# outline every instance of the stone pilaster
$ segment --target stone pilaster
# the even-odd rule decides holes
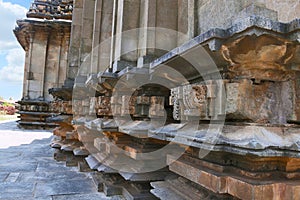
[[[74,0],[74,5],[72,21],[71,35],[68,59],[69,65],[68,73],[67,77],[71,79],[73,79],[76,77],[78,68],[80,66],[79,55],[80,42],[79,38],[81,38],[82,28],[82,21],[83,5],[83,1],[81,0]]]
[[[28,90],[30,99],[36,99],[44,96],[44,83],[45,67],[47,52],[48,38],[49,30],[43,29],[35,33],[35,37],[33,39],[31,51],[30,68],[30,73],[33,77],[30,78],[29,82],[29,86]]]
[[[95,4],[94,17],[95,18],[93,28],[93,39],[91,61],[91,73],[95,73],[94,74],[98,72],[99,59],[98,59],[100,51],[99,48],[101,31],[102,19],[102,8],[103,0],[96,0]]]
[[[195,0],[179,0],[178,3],[178,32],[183,33],[178,35],[178,46],[191,39],[195,36]]]
[[[35,33],[33,30],[31,30],[27,33],[30,39],[29,40],[29,48],[27,49],[26,50],[25,67],[24,72],[23,89],[23,98],[29,98],[29,81],[31,78],[32,77],[30,69],[31,68],[32,50],[33,44]]]
[[[149,1],[151,0],[143,0],[141,1],[140,12],[140,27],[138,49],[138,57],[139,55],[137,66],[141,67],[145,64],[150,62],[151,58],[147,62],[147,57],[145,57],[149,54],[154,54],[154,50],[152,49],[146,49],[146,47],[155,47],[155,31],[153,31],[146,28],[151,27],[155,27],[156,25],[156,5],[157,7],[156,0]]]
[[[91,62],[91,56],[93,40],[93,34],[94,16],[94,12],[93,12],[95,4],[95,0],[84,0],[83,3],[83,10],[82,23],[80,47],[79,54],[80,62],[80,66],[83,65],[83,67],[80,71],[80,75],[86,75],[90,72]]]
[[[65,81],[67,76],[68,62],[68,53],[70,37],[70,29],[68,28],[69,29],[64,29],[64,33],[62,38],[61,39],[61,46],[60,61],[60,65],[58,75],[58,85],[59,87],[63,86],[63,85]]]

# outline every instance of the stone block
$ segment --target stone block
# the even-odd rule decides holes
[[[94,141],[94,145],[97,150],[101,152],[107,151],[106,150],[106,140],[103,138],[95,138]]]
[[[40,197],[51,196],[55,196],[69,194],[75,194],[92,193],[96,192],[95,188],[92,182],[88,180],[84,180],[80,181],[76,180],[74,181],[70,181],[66,182],[65,180],[60,181],[56,180],[57,181],[39,182],[36,185],[36,189],[35,196],[36,198]]]
[[[84,159],[86,160],[86,161],[91,169],[95,170],[96,169],[101,165],[101,163],[91,155],[90,155]]]

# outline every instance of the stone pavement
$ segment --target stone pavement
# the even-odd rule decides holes
[[[0,123],[0,200],[17,200],[21,199],[32,200],[70,200],[77,199],[81,200],[106,199],[119,199],[118,197],[112,198],[105,197],[104,193],[98,193],[89,173],[79,173],[76,167],[66,167],[64,162],[56,162],[53,157],[54,149],[50,148],[51,132],[47,131],[36,131],[22,130],[17,127],[16,122]]]

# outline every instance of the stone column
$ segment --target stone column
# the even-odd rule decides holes
[[[75,78],[77,74],[78,66],[80,66],[79,56],[80,42],[81,35],[82,31],[82,20],[83,4],[83,0],[74,0],[74,7],[72,17],[72,21],[71,34],[69,51],[68,58],[68,63],[69,68],[68,69],[67,76],[70,80]]]
[[[117,8],[116,6],[114,10],[118,12],[117,13],[115,20],[114,19],[116,28],[115,29],[115,33],[117,37],[115,39],[114,44],[115,45],[111,48],[114,49],[114,53],[111,55],[113,56],[111,60],[114,62],[114,71],[119,71],[117,70],[118,66],[117,67],[119,59],[120,61],[122,42],[122,37],[120,37],[121,34],[123,30],[123,20],[124,4],[124,0],[117,0]],[[113,32],[114,34],[114,31]]]
[[[112,22],[112,27],[111,31],[112,33],[112,37],[110,47],[110,57],[109,61],[110,65],[109,67],[109,71],[113,71],[113,66],[112,64],[114,60],[115,49],[114,49],[116,41],[115,40],[116,28],[117,30],[116,24],[117,24],[118,2],[120,0],[113,0],[113,5]]]
[[[156,48],[156,53],[155,51],[156,56],[161,56],[167,52],[165,51],[169,51],[177,47],[177,39],[178,21],[178,1],[170,0],[156,0],[158,5],[156,11],[156,27],[158,27],[166,29],[167,30],[162,32],[160,31],[156,32],[155,44]]]
[[[30,72],[33,76],[29,81],[29,95],[30,99],[36,99],[40,97],[43,97],[44,91],[44,83],[45,69],[47,50],[49,31],[48,29],[44,27],[44,28],[40,30],[36,30],[35,36],[33,39],[32,45],[31,47]]]
[[[97,71],[104,71],[109,67],[112,62],[112,58],[111,56],[113,51],[112,44],[113,46],[114,23],[115,18],[114,17],[116,13],[115,7],[115,3],[117,2],[110,0],[102,0],[101,20],[100,33],[99,37],[100,35],[99,43],[101,44],[98,50],[99,50],[98,59],[98,67]]]
[[[116,23],[116,35],[120,37],[116,37],[115,41],[114,50],[115,48],[114,55],[114,63],[113,68],[114,66],[114,72],[119,71],[123,69],[128,66],[135,66],[138,58],[137,48],[138,50],[138,41],[139,33],[135,29],[139,28],[140,24],[139,22],[140,20],[140,0],[119,0],[118,3]]]
[[[58,61],[58,66],[56,72],[57,75],[56,80],[56,85],[57,83],[56,87],[61,87],[59,86],[60,78],[60,74],[61,70],[60,70],[62,63],[61,64],[62,60],[62,51],[63,45],[64,35],[64,31],[62,30],[58,33],[57,37],[57,41],[59,41],[59,50],[58,54],[59,52]]]
[[[35,31],[31,30],[29,32],[28,30],[29,42],[29,46],[27,50],[26,48],[26,53],[25,66],[24,73],[23,90],[23,98],[29,98],[29,81],[31,78],[32,77],[30,69],[31,68],[32,50],[33,44],[35,33]]]
[[[110,62],[110,57],[113,50],[111,46],[113,42],[113,32],[114,30],[113,25],[115,20],[113,16],[114,10],[114,1],[110,0],[96,0],[95,4],[95,8],[94,15],[95,15],[93,35],[93,42],[91,62],[92,64],[91,73],[97,73],[100,71],[105,71],[108,66],[109,68]]]
[[[84,0],[83,5],[83,13],[82,24],[80,50],[79,55],[80,53],[80,65],[84,65],[83,67],[80,71],[81,75],[87,75],[91,70],[90,71],[91,65],[91,56],[93,37],[94,14],[95,1],[96,0]]]
[[[44,95],[43,93],[44,99],[49,101],[54,99],[52,97],[48,92],[48,89],[58,87],[59,71],[61,56],[61,43],[63,36],[63,31],[58,27],[53,27],[50,34],[48,43],[47,56],[45,65],[44,86],[43,84],[44,90]]]
[[[60,63],[58,75],[58,87],[64,86],[63,85],[65,81],[67,76],[68,60],[68,53],[70,37],[70,31],[69,27],[63,30],[64,32],[63,37],[61,40],[61,46]]]
[[[93,41],[92,48],[91,67],[91,73],[95,74],[96,73],[98,72],[98,61],[99,61],[98,57],[100,52],[99,48],[101,31],[102,19],[102,8],[103,0],[96,0],[95,5],[94,15],[95,17],[93,31]]]
[[[182,33],[178,35],[178,46],[182,45],[182,44],[191,39],[195,36],[195,0],[178,0],[178,31]],[[183,33],[184,35],[184,36],[182,35]]]
[[[140,12],[140,27],[138,47],[139,48],[138,53],[139,58],[138,59],[137,67],[142,67],[143,65],[152,61],[151,57],[147,59],[146,56],[150,54],[154,55],[154,50],[152,49],[145,49],[148,47],[155,47],[155,32],[153,28],[156,27],[156,6],[157,8],[156,0],[143,0],[141,1]],[[146,28],[151,27],[151,30]]]

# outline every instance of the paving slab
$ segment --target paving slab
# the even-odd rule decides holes
[[[77,180],[79,181],[89,179],[86,174],[82,173],[78,173],[73,171],[63,171],[59,172],[41,172],[21,173],[18,178],[17,182],[43,182],[57,180],[65,180],[63,181]]]
[[[0,182],[4,181],[6,178],[7,176],[8,178],[9,173],[1,172],[0,175]]]
[[[82,200],[123,200],[123,197],[119,196],[111,197],[107,197],[102,193],[97,193],[93,194],[84,194],[68,195],[52,196],[53,200],[77,200],[75,199]]]
[[[52,137],[52,133],[48,131],[38,131],[22,130],[17,127],[15,122],[10,122],[8,123],[0,123],[0,200],[57,200],[72,199],[76,200],[95,199],[117,199],[115,198],[108,198],[102,193],[98,193],[90,174],[79,172],[76,167],[66,167],[65,162],[59,162],[53,159],[55,150],[50,147]]]
[[[8,197],[10,198],[5,198],[5,200],[53,200],[51,196],[47,196],[49,197],[37,197],[39,198],[31,197],[25,197],[27,198],[21,197],[10,197],[12,198]],[[74,200],[76,200],[75,198]]]
[[[6,177],[4,181],[7,182],[16,182],[18,178],[20,175],[20,173],[9,173],[7,177]]]
[[[25,162],[13,161],[15,162],[0,163],[0,171],[3,172],[35,172],[37,168],[38,163],[36,162]]]
[[[71,167],[69,168],[65,167],[65,163],[63,162],[47,162],[41,161],[43,162],[39,162],[37,167],[36,172],[46,172],[44,171],[52,172],[69,171],[73,170],[74,172],[76,169],[77,168],[73,168]]]
[[[17,183],[3,182],[1,183],[0,184],[0,199],[6,199],[10,198],[23,197],[27,199],[27,197],[33,197],[35,185],[35,183],[25,183],[27,184],[21,183]]]
[[[96,192],[95,186],[92,181],[93,180],[77,180],[73,181],[63,180],[54,180],[50,182],[37,182],[35,194],[35,197],[51,196],[56,195],[78,194],[80,194],[87,193],[85,194]]]

